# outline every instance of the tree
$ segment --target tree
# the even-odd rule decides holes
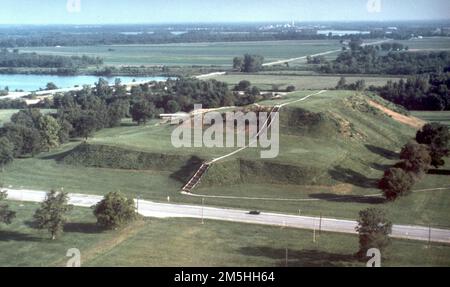
[[[90,136],[95,132],[97,125],[94,117],[90,115],[82,115],[76,119],[73,125],[73,129],[75,134],[87,140],[89,136]]]
[[[55,90],[59,88],[52,82],[48,82],[50,83],[47,83],[46,88],[46,90]]]
[[[169,113],[175,113],[180,111],[180,107],[178,103],[174,100],[169,100],[167,103],[167,108]]]
[[[344,89],[346,86],[346,78],[344,77],[340,77],[340,78],[336,86],[336,89]]]
[[[240,71],[240,72],[243,71],[244,62],[244,58],[242,57],[235,57],[233,60],[233,69]]]
[[[375,208],[369,208],[359,212],[359,216],[358,223],[356,230],[359,234],[359,251],[357,252],[357,256],[362,259],[366,257],[366,253],[368,249],[373,248],[378,248],[381,252],[390,242],[389,235],[392,230],[392,223],[386,219],[385,214],[382,210]]]
[[[68,204],[68,200],[69,198],[67,192],[58,192],[51,190],[46,196],[45,200],[41,204],[40,208],[35,211],[34,217],[38,229],[47,229],[51,235],[51,239],[55,240],[57,236],[63,232],[64,225],[67,221],[67,213],[72,210],[73,206]]]
[[[404,170],[409,171],[407,172],[412,172],[419,176],[427,172],[430,166],[431,162],[430,150],[428,146],[420,144],[414,142],[410,142],[403,147],[400,153],[400,159],[405,160],[398,166],[402,166]]]
[[[428,145],[430,149],[431,161],[431,165],[437,168],[445,164],[444,157],[449,155],[448,143],[449,145],[450,135],[449,128],[443,124],[437,123],[430,123],[424,125],[421,130],[417,132],[416,136],[416,140],[419,144],[423,144]]]
[[[244,91],[250,88],[251,84],[248,80],[243,80],[238,83],[238,84],[235,88],[236,91]]]
[[[0,140],[0,163],[1,171],[3,171],[4,167],[5,166],[13,161],[14,152],[14,148],[10,141],[5,137],[1,137]]]
[[[260,71],[262,69],[262,65],[264,61],[264,57],[260,55],[255,55],[245,54],[244,57],[243,71],[247,73],[251,73]]]
[[[132,120],[138,123],[139,125],[143,123],[145,124],[147,121],[155,116],[155,108],[154,104],[145,100],[142,100],[137,102],[132,106],[131,111]]]
[[[49,149],[58,146],[60,142],[59,139],[59,132],[61,128],[59,124],[56,119],[51,116],[47,115],[43,115],[45,116],[40,117],[38,124],[38,128],[41,134],[42,142],[42,147],[45,148]]]
[[[97,224],[102,227],[108,229],[116,229],[121,226],[136,219],[137,215],[135,208],[133,199],[129,199],[124,196],[118,192],[110,192],[98,203],[94,206],[94,210],[93,212],[97,219]]]
[[[11,223],[13,218],[15,218],[16,214],[15,212],[10,210],[8,205],[6,204],[1,204],[2,201],[7,198],[7,193],[2,191],[0,191],[0,223],[10,224]]]
[[[379,182],[378,186],[383,192],[383,194],[387,200],[395,200],[398,196],[402,196],[406,195],[410,192],[413,185],[414,184],[414,180],[411,174],[407,172],[400,168],[391,168],[386,170],[383,177]]]
[[[296,86],[290,85],[286,87],[286,92],[291,92],[295,91],[296,88],[294,87]]]

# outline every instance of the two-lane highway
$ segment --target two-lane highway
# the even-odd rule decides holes
[[[172,217],[199,218],[246,223],[288,227],[314,230],[318,230],[336,232],[355,234],[356,221],[330,218],[322,218],[321,221],[318,217],[302,216],[274,213],[262,213],[258,215],[251,215],[245,210],[222,208],[180,204],[160,203],[143,200],[139,200],[138,208],[138,212],[144,216],[149,217],[167,218]],[[394,225],[391,236],[395,238],[409,239],[425,241],[429,240],[435,242],[450,243],[450,230],[407,225]],[[8,199],[13,200],[20,201],[41,202],[45,197],[46,191],[26,190],[1,189],[8,193]],[[76,206],[89,207],[94,205],[102,199],[102,196],[97,195],[77,194],[70,194],[70,203]]]

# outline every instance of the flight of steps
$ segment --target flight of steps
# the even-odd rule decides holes
[[[211,166],[207,163],[203,163],[201,166],[191,178],[188,182],[182,189],[183,193],[184,192],[190,193],[193,188],[199,183],[202,177],[208,169]]]

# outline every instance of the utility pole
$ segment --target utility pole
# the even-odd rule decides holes
[[[431,224],[429,224],[428,240],[428,248],[432,247],[431,246]]]
[[[315,221],[315,217],[313,220],[313,243],[317,242],[316,241],[316,230]]]
[[[320,213],[319,228],[319,236],[321,233],[322,219],[322,214]]]
[[[139,213],[139,203],[140,195],[137,196],[136,205],[136,212]]]
[[[288,248],[286,248],[285,251],[285,266],[288,267]]]

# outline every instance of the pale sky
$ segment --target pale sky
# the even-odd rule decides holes
[[[134,0],[0,0],[0,24],[73,24],[172,23],[205,22],[255,22],[294,21],[378,21],[401,20],[433,20],[450,19],[450,0],[297,0]],[[367,1],[374,2],[373,8],[367,8]],[[67,1],[75,3],[68,8]],[[80,1],[79,9],[75,2]]]

